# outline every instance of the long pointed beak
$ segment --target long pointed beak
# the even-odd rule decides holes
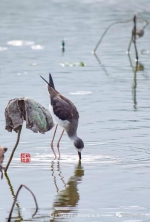
[[[48,84],[51,88],[51,85],[46,81],[48,80],[45,80],[41,75],[40,77]]]
[[[80,160],[81,160],[81,152],[78,151],[78,155]]]

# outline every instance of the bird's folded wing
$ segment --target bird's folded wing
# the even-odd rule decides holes
[[[78,120],[79,116],[78,112],[76,108],[72,102],[64,97],[59,95],[59,96],[56,97],[51,100],[51,104],[53,107],[54,114],[60,119],[62,120],[66,120],[70,121],[70,120],[74,119]]]

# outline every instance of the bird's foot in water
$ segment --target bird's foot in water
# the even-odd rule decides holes
[[[54,160],[57,159],[57,158],[56,154],[54,150],[53,143],[50,144],[50,145],[54,155]]]
[[[59,145],[59,141],[57,144],[58,154],[59,154],[58,159],[59,161],[60,159],[60,154]]]

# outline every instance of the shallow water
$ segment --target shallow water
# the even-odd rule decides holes
[[[146,0],[128,1],[117,0],[101,1],[97,0],[53,1],[28,1],[6,1],[0,2],[0,103],[0,144],[9,148],[5,156],[3,167],[7,162],[16,139],[17,133],[8,133],[5,129],[5,122],[4,111],[9,99],[27,96],[32,98],[47,108],[49,100],[45,85],[39,76],[40,74],[48,80],[48,73],[51,72],[57,89],[74,102],[80,114],[80,121],[78,133],[85,143],[85,147],[82,154],[82,163],[79,165],[76,151],[66,135],[63,136],[61,144],[61,161],[54,160],[49,144],[53,134],[53,130],[43,135],[34,133],[26,129],[24,124],[20,143],[16,151],[8,172],[0,182],[0,222],[6,221],[16,192],[20,184],[24,184],[30,188],[36,196],[39,208],[37,214],[32,218],[35,208],[32,196],[23,188],[20,193],[13,215],[12,221],[32,221],[36,222],[61,221],[123,221],[150,221],[150,202],[149,197],[150,187],[149,170],[150,162],[149,139],[149,119],[150,105],[149,100],[150,86],[150,44],[149,40],[150,26],[146,27],[144,38],[136,40],[140,59],[140,71],[134,74],[135,64],[135,54],[132,46],[131,55],[131,61],[126,53],[131,35],[132,23],[118,24],[110,29],[97,50],[97,58],[91,53],[99,39],[108,25],[115,21],[131,19],[136,11],[141,18],[149,20],[150,1]],[[31,163],[20,163],[20,154],[25,152],[31,154]],[[66,63],[79,63],[83,62],[86,66],[60,66]],[[63,38],[66,44],[64,54],[60,46]],[[61,132],[59,127],[55,141],[56,142]]]

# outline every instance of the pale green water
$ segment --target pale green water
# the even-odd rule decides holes
[[[0,182],[0,222],[4,222],[8,216],[13,200],[13,191],[16,192],[20,184],[25,184],[33,191],[37,199],[39,209],[33,220],[31,216],[35,210],[33,200],[29,193],[24,188],[20,193],[18,202],[20,207],[16,206],[13,215],[16,219],[11,221],[20,221],[18,215],[26,221],[42,222],[55,221],[123,221],[150,221],[150,202],[149,198],[150,190],[149,168],[150,164],[150,131],[149,126],[150,98],[150,54],[142,55],[141,50],[150,50],[150,25],[146,28],[144,37],[138,40],[137,44],[140,60],[145,69],[134,75],[126,52],[131,33],[132,23],[116,25],[107,34],[97,52],[103,66],[99,64],[95,57],[91,53],[100,37],[109,24],[118,20],[124,20],[132,18],[134,13],[138,12],[141,17],[150,20],[149,13],[150,4],[149,0],[127,1],[94,1],[90,0],[72,1],[42,1],[38,0],[28,1],[0,1],[0,47],[7,47],[7,51],[0,51],[0,144],[9,148],[5,156],[4,165],[5,166],[16,139],[17,134],[5,132],[5,125],[4,110],[9,100],[13,98],[26,96],[31,97],[47,108],[49,100],[45,85],[39,76],[41,75],[48,79],[48,73],[51,72],[57,89],[74,102],[80,114],[80,121],[78,133],[85,143],[85,147],[82,154],[83,158],[81,165],[78,165],[78,159],[76,151],[66,135],[62,139],[60,150],[62,155],[62,159],[53,161],[53,156],[49,144],[53,134],[53,130],[44,135],[32,133],[24,127],[21,137],[21,141],[17,149],[13,160],[8,171],[9,178],[4,177]],[[13,46],[6,43],[13,40],[31,41],[45,48],[40,50],[35,50],[29,46]],[[31,163],[25,165],[19,161],[21,152],[31,153]],[[84,62],[86,67],[63,67],[59,64],[67,62]],[[53,219],[53,213],[65,213],[68,217],[64,219],[58,218]],[[66,43],[65,52],[63,55],[60,48],[63,37]],[[131,56],[133,66],[135,66],[135,55],[132,48]],[[56,142],[61,132],[59,127],[55,141]],[[69,214],[77,214],[69,218]]]

